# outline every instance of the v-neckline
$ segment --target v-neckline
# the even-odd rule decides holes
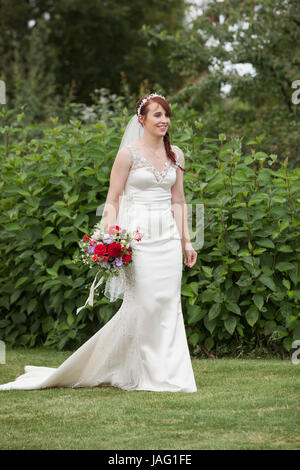
[[[164,166],[162,170],[160,170],[152,163],[135,147],[131,146],[135,152],[139,154],[141,158],[142,158],[161,176],[163,175],[167,168],[168,169],[171,165],[171,161],[172,160],[168,159],[170,161],[165,162]]]

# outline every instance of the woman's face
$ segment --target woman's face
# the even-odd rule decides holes
[[[166,114],[166,112],[162,106],[158,103],[154,102],[150,102],[147,108],[147,113],[146,117],[141,115],[139,117],[140,123],[141,121],[144,127],[144,130],[146,130],[150,133],[157,136],[164,136],[168,130],[170,123],[170,118]]]

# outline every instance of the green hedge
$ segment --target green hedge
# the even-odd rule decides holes
[[[300,198],[299,169],[289,170],[287,160],[280,164],[274,155],[267,156],[260,148],[262,144],[260,138],[248,143],[249,153],[242,155],[240,139],[220,135],[218,141],[204,137],[200,120],[192,113],[186,116],[175,106],[171,127],[172,142],[183,149],[188,170],[184,176],[186,201],[205,204],[204,246],[198,251],[197,264],[191,269],[184,267],[182,287],[182,305],[188,339],[192,352],[197,355],[203,352],[219,354],[262,346],[271,350],[290,351],[293,340],[300,339],[300,308],[299,269],[300,249],[299,216]],[[95,271],[86,266],[74,265],[73,258],[78,252],[78,241],[98,220],[95,209],[106,200],[110,172],[128,116],[125,108],[123,117],[112,119],[106,124],[84,125],[77,120],[71,120],[68,125],[61,125],[54,118],[51,125],[21,127],[22,114],[11,120],[11,124],[0,127],[3,140],[0,147],[1,181],[0,245],[1,249],[0,288],[0,339],[14,346],[27,346],[46,345],[61,349],[78,347],[100,328],[116,313],[122,301],[110,303],[100,288],[93,307],[87,307],[76,316],[76,309],[85,302]]]

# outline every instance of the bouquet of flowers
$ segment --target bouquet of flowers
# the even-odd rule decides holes
[[[81,258],[77,257],[73,258],[75,262],[80,261],[91,266],[89,267],[97,266],[98,270],[96,276],[90,289],[90,294],[84,306],[77,309],[77,313],[88,304],[93,305],[94,290],[104,281],[106,281],[112,277],[119,275],[120,270],[129,265],[132,261],[133,250],[135,242],[139,242],[144,234],[137,229],[132,232],[128,232],[117,225],[111,226],[107,229],[101,229],[97,223],[94,228],[94,232],[92,236],[84,235],[83,239],[79,241],[81,253]],[[101,274],[101,280],[96,284],[96,280],[99,273]]]

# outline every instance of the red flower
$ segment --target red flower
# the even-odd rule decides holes
[[[135,239],[137,241],[141,241],[142,238],[141,238],[139,230],[137,228],[136,233],[137,235]]]
[[[115,234],[116,230],[118,232],[121,230],[119,226],[115,225],[116,226],[110,226],[109,229],[109,233],[111,234]]]
[[[107,252],[110,256],[117,257],[119,257],[121,253],[122,247],[120,243],[116,243],[114,242],[109,245],[108,244]]]
[[[130,252],[129,254],[125,254],[122,256],[122,260],[125,264],[126,263],[130,261],[132,256]]]
[[[98,244],[95,246],[94,253],[96,255],[105,255],[106,253],[106,246],[103,244]]]
[[[84,235],[84,239],[83,237],[82,241],[90,241],[91,243],[91,239],[86,235]]]

